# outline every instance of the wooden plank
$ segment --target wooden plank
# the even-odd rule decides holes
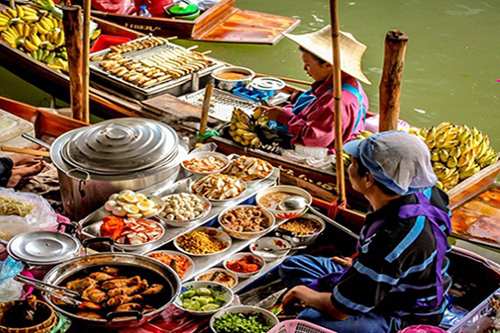
[[[452,210],[486,190],[493,184],[500,173],[500,161],[497,162],[483,169],[472,176],[461,182],[449,191],[448,194],[450,201],[450,207]]]
[[[300,23],[300,20],[277,15],[233,8],[229,16],[223,20],[216,26],[212,29],[205,31],[200,31],[192,37],[196,40],[215,42],[252,43],[268,44],[273,45],[283,38],[282,33],[290,31]]]

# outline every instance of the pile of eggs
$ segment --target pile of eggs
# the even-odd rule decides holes
[[[159,206],[145,195],[141,193],[137,193],[131,190],[124,190],[120,192],[112,194],[104,206],[105,209],[113,214],[113,215],[122,217],[126,216],[130,218],[138,219],[151,217],[156,215],[161,211],[162,207]]]

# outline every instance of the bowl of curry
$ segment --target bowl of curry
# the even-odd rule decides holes
[[[298,210],[291,210],[285,211],[279,209],[279,203],[288,198],[294,196],[300,196],[306,198],[308,204],[312,204],[312,197],[308,192],[298,187],[282,185],[266,188],[259,191],[256,196],[256,201],[259,206],[266,208],[278,219],[291,219],[299,217],[307,211],[307,208]]]
[[[248,68],[242,67],[230,66],[232,67],[226,67],[220,68],[212,72],[212,77],[214,78],[215,84],[217,88],[231,92],[234,88],[243,87],[247,88],[255,76],[255,72]]]

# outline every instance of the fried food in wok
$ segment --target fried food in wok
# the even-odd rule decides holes
[[[67,279],[63,285],[70,289],[78,292],[81,296],[75,298],[83,302],[79,307],[72,306],[58,299],[53,297],[52,300],[55,304],[79,316],[92,319],[104,319],[109,312],[119,312],[135,310],[142,312],[144,314],[154,311],[162,305],[169,296],[162,284],[158,283],[158,279],[152,278],[148,274],[142,275],[135,269],[129,269],[128,275],[125,268],[123,270],[105,266],[97,271],[90,272],[76,275]]]

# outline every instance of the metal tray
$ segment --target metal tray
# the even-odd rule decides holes
[[[228,123],[231,119],[234,108],[238,108],[249,115],[253,114],[254,110],[258,105],[258,103],[234,95],[228,92],[214,88],[213,90],[209,112],[209,116]],[[201,90],[185,95],[178,97],[181,100],[196,106],[202,107],[204,97],[205,93],[205,89],[201,89]]]
[[[176,96],[189,92],[191,89],[193,75],[189,74],[173,80],[163,82],[146,88],[142,88],[117,76],[112,75],[100,67],[99,64],[107,59],[90,62],[90,70],[95,81],[110,87],[137,99],[142,100],[148,99],[165,93],[169,93]],[[134,60],[140,60],[154,55],[163,51],[177,48],[186,49],[182,47],[168,42],[164,44],[145,49],[127,52],[122,54],[127,58]],[[214,64],[197,72],[199,79],[199,85],[204,86],[211,80],[210,73],[217,68],[224,66],[224,64],[212,58],[208,57]],[[111,51],[109,48],[91,54],[90,57],[104,55]],[[149,39],[156,37],[146,36],[126,43],[126,44]]]
[[[165,225],[165,234],[157,241],[153,242],[142,248],[132,251],[128,250],[126,252],[142,254],[159,248],[171,242],[176,238],[181,235],[191,231],[200,226],[210,221],[219,215],[219,213],[229,207],[238,205],[252,197],[260,190],[274,185],[278,182],[279,176],[279,169],[274,168],[272,176],[262,181],[247,187],[247,191],[242,196],[235,199],[222,205],[213,206],[209,214],[195,223],[191,223],[183,227],[169,227]],[[104,217],[110,214],[102,207],[78,222],[84,228],[99,221]],[[203,271],[211,267],[206,266],[212,262],[213,266],[218,263],[218,256],[210,256],[209,260],[203,256],[200,263],[196,262],[197,271],[192,274],[198,274],[198,272]],[[230,250],[225,252],[232,254],[250,244],[252,240],[244,241],[234,240]],[[154,195],[162,197],[174,193],[176,186],[181,180],[154,193]],[[188,178],[195,179],[195,176]],[[207,264],[203,260],[208,260]]]

